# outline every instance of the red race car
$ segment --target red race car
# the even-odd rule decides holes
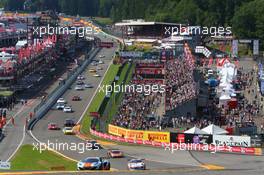
[[[77,96],[73,96],[72,99],[72,101],[80,101],[81,99],[81,97]]]
[[[120,158],[124,157],[123,152],[119,150],[110,150],[107,152],[107,156],[110,158]]]
[[[60,129],[56,123],[49,123],[48,126],[48,130],[59,130]]]

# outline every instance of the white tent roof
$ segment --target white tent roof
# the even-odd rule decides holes
[[[196,127],[192,127],[194,128],[191,128],[188,130],[183,133],[196,134],[208,134],[204,131],[203,131]]]
[[[221,95],[222,96],[218,99],[221,100],[230,100],[231,98],[228,94],[225,94]]]
[[[202,129],[202,131],[206,132],[208,134],[216,135],[227,134],[228,132],[226,130],[219,127],[215,125],[212,124]]]

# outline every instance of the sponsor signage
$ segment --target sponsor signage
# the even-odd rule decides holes
[[[143,57],[143,52],[135,51],[121,51],[120,54],[120,56],[126,58],[126,57],[131,58],[139,58]]]
[[[212,135],[200,134],[193,134],[177,133],[172,133],[171,131],[170,136],[170,142],[173,143],[187,143],[204,144],[211,144],[212,142]]]
[[[170,133],[168,132],[156,132],[144,131],[143,141],[144,140],[153,141],[160,142],[164,142],[169,143],[170,141]]]
[[[157,69],[153,69],[149,68],[151,69],[145,68],[140,68],[136,69],[135,73],[138,74],[144,74],[153,75],[157,75],[164,74],[163,70],[161,69],[155,68]]]
[[[251,145],[251,140],[249,136],[240,136],[224,135],[213,135],[213,144],[217,145],[230,146],[246,147],[250,147]]]
[[[90,129],[91,134],[99,137],[108,138],[110,140],[129,143],[148,145],[159,147],[164,147],[165,145],[167,150],[167,146],[174,149],[177,148],[181,150],[185,150],[187,149],[201,151],[210,151],[236,153],[251,155],[262,155],[262,149],[260,148],[245,147],[235,146],[234,147],[230,146],[222,146],[220,145],[216,146],[212,144],[187,143],[183,143],[185,142],[185,135],[187,135],[188,134],[180,133],[170,133],[171,135],[170,134],[170,140],[178,140],[179,143],[166,143],[158,141],[143,140],[132,138],[125,138],[117,136],[111,135],[105,133],[101,133],[92,129]],[[110,128],[115,132],[119,132],[115,129],[121,128],[113,125],[109,125],[109,129]],[[135,134],[139,134],[137,132],[141,132],[146,133],[150,131],[144,131],[133,130],[133,132],[137,131]],[[157,134],[155,133],[159,133],[162,134],[162,132],[151,132],[150,133],[154,134],[157,139]],[[193,133],[194,137],[192,138],[197,141],[197,135]],[[164,136],[168,133],[167,132],[163,132],[165,134],[161,140],[164,140]],[[206,136],[207,135],[203,135],[201,136]],[[198,135],[199,138],[200,136],[201,135]],[[171,138],[173,136],[175,138]],[[237,136],[235,137],[239,137],[241,136]],[[209,139],[210,141],[210,137],[208,137]]]
[[[112,125],[108,125],[108,133],[109,133],[116,136],[122,137],[128,139],[140,140],[147,141],[151,141],[164,142],[169,143],[170,141],[170,133],[168,132],[145,131],[141,130],[133,130],[127,129],[120,127],[119,127]]]
[[[10,169],[11,167],[11,163],[9,162],[4,162],[0,161],[0,169]]]

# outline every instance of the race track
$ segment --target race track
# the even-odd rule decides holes
[[[132,146],[112,144],[103,144],[101,150],[85,151],[84,153],[80,153],[80,151],[62,150],[56,150],[58,151],[66,156],[78,161],[89,156],[99,156],[106,157],[107,148],[117,148],[125,152],[125,158],[117,159],[110,159],[112,169],[114,174],[128,174],[127,169],[127,159],[134,157],[139,158],[145,158],[148,171],[137,171],[136,174],[161,174],[195,174],[199,174],[213,175],[220,174],[230,174],[234,175],[239,174],[264,174],[264,156],[255,157],[257,156],[251,156],[227,154],[218,153],[214,154],[207,152],[200,152],[176,151],[172,154],[170,151],[159,148],[155,148],[131,145]],[[62,129],[65,120],[69,118],[78,121],[80,117],[91,100],[96,89],[103,77],[92,77],[92,74],[87,71],[94,66],[89,65],[85,72],[82,74],[85,78],[85,83],[90,83],[95,87],[90,89],[86,89],[82,91],[78,91],[74,90],[75,84],[63,95],[63,98],[67,100],[68,104],[71,105],[74,111],[73,113],[64,113],[61,111],[55,109],[51,109],[43,119],[42,119],[36,124],[32,133],[38,140],[47,144],[48,142],[57,143],[66,143],[70,145],[72,143],[85,143],[85,141],[73,135],[69,135],[65,136],[62,131],[48,131],[47,127],[49,122],[56,122]],[[105,72],[111,61],[116,48],[112,48],[110,49],[102,49],[97,56],[102,55],[106,55],[102,60],[106,63],[100,66],[104,69],[100,71],[100,75],[104,75]],[[82,101],[74,102],[70,100],[74,95],[78,95],[82,97]],[[220,171],[214,171],[217,169],[224,169]]]

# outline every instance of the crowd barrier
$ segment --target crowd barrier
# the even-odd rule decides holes
[[[102,133],[97,131],[90,128],[90,133],[95,136],[108,140],[119,142],[134,144],[140,145],[144,145],[162,148],[166,151],[171,151],[171,152],[179,150],[196,151],[207,151],[217,153],[215,152],[229,153],[233,153],[249,155],[257,155],[259,156],[263,154],[261,148],[245,147],[239,147],[223,146],[219,146],[221,145],[216,146],[212,144],[202,144],[182,143],[173,143],[167,142],[153,141],[141,139],[125,138],[121,136],[116,136],[105,133]]]

